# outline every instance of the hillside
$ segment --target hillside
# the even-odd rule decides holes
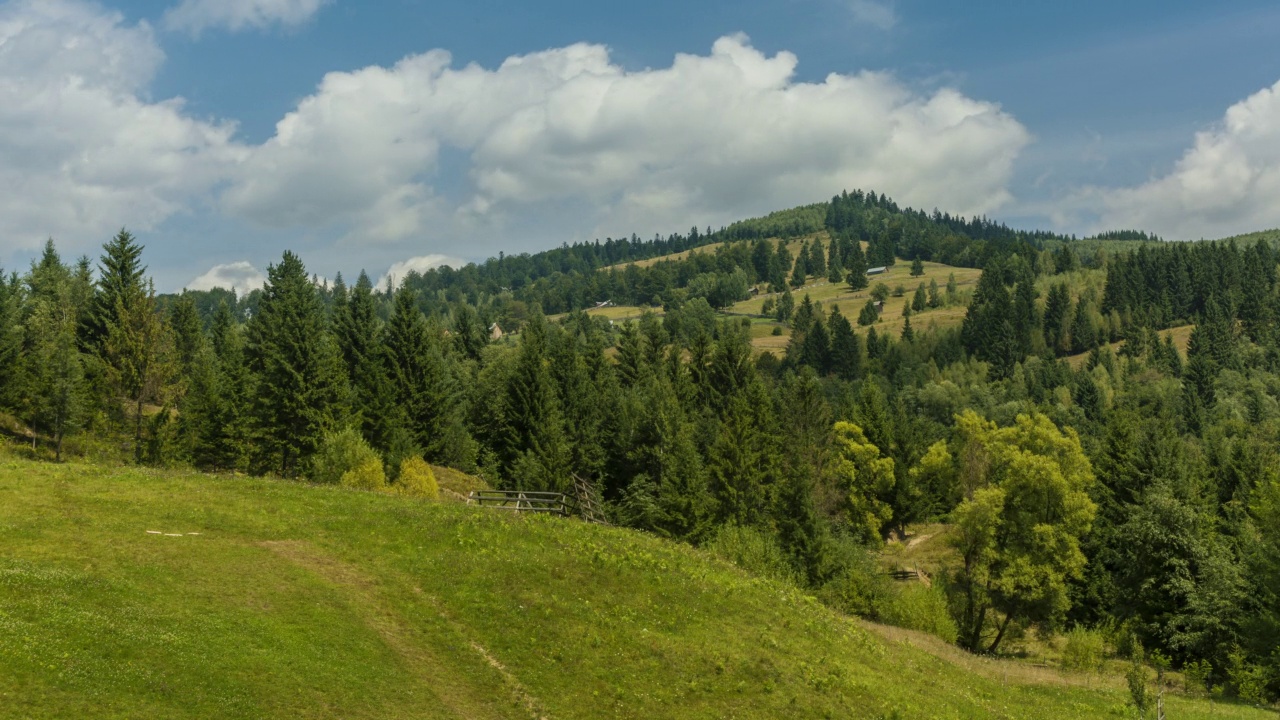
[[[871,628],[835,614],[793,589],[751,577],[696,550],[641,533],[562,520],[510,517],[472,508],[279,481],[36,463],[3,455],[0,465],[0,717],[360,717],[561,718],[635,717],[1088,718],[1126,716],[1119,684],[975,658],[909,633]],[[1270,713],[1171,698],[1170,718],[1271,718]]]

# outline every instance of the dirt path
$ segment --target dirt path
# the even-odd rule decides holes
[[[510,717],[511,703],[497,694],[486,693],[477,683],[467,683],[459,668],[443,660],[420,640],[421,631],[410,625],[395,608],[383,598],[377,583],[354,566],[327,555],[309,543],[298,541],[261,542],[264,547],[293,564],[318,576],[342,595],[348,604],[402,661],[409,672],[421,681],[421,686],[433,694],[452,716],[468,720]],[[534,720],[547,720],[538,703],[499,662],[481,646],[467,638],[462,627],[443,612],[438,601],[415,588],[415,592],[430,602],[442,619],[463,637],[483,662],[494,669],[522,709]]]
[[[935,533],[931,533],[911,538],[906,544],[906,548],[913,548],[933,537]]]

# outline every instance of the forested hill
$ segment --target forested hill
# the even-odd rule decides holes
[[[461,279],[507,262],[429,273],[385,295],[367,280],[318,288],[299,256],[286,251],[249,311],[220,301],[204,323],[192,293],[161,307],[144,272],[143,248],[125,231],[106,243],[94,277],[89,263],[65,264],[52,242],[28,271],[0,282],[0,425],[12,451],[53,461],[67,455],[150,466],[184,466],[407,493],[417,489],[424,463],[474,472],[497,488],[568,491],[575,476],[595,485],[611,523],[722,551],[746,566],[780,577],[841,611],[926,630],[972,653],[1031,653],[1047,648],[1126,663],[1140,689],[1146,666],[1176,669],[1194,691],[1265,705],[1280,695],[1280,355],[1280,253],[1268,242],[1164,243],[1139,235],[1103,239],[1085,254],[1069,241],[897,211],[881,196],[851,194],[797,213],[823,229],[786,241],[750,237],[678,259],[548,275],[511,291],[466,293]],[[924,526],[940,538],[927,567],[934,584],[911,592],[886,587],[881,563],[903,536]],[[581,308],[598,292],[630,292],[638,322],[575,310],[555,318],[538,308]],[[499,313],[507,337],[485,324]]]

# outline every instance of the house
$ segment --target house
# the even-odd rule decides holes
[[[501,327],[495,322],[489,327],[490,338],[493,342],[501,339],[504,337],[504,333]]]
[[[881,267],[876,267],[867,269],[866,275],[870,276],[883,274],[887,273],[888,268],[883,266]]]
[[[608,300],[604,301],[595,303],[595,309],[601,309],[613,306],[612,300]]]

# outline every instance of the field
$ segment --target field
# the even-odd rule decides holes
[[[79,465],[51,465],[0,455],[0,717],[31,718],[665,718],[1089,718],[1128,717],[1118,679],[1078,676],[1014,662],[971,658],[921,635],[866,624],[835,614],[793,588],[754,578],[697,550],[638,533],[562,519],[515,517],[454,503],[437,503],[282,481]],[[1264,718],[1270,713],[1173,697],[1170,718]]]
[[[878,333],[888,332],[896,336],[900,335],[904,324],[902,312],[905,303],[910,301],[918,285],[923,283],[927,288],[931,280],[935,280],[944,294],[950,274],[955,275],[960,303],[912,314],[911,322],[914,328],[921,331],[935,325],[939,329],[961,325],[966,313],[967,298],[981,275],[981,270],[955,267],[929,262],[923,263],[925,274],[916,278],[910,277],[910,263],[900,260],[887,274],[870,277],[868,288],[854,292],[844,283],[835,284],[822,280],[791,291],[798,305],[806,294],[814,302],[822,303],[823,309],[829,311],[834,303],[851,322],[856,322],[858,314],[869,298],[871,290],[879,283],[885,283],[892,291],[900,285],[906,293],[902,296],[890,296],[875,327]],[[784,327],[782,337],[770,335],[774,323],[768,323],[768,330],[753,332],[753,345],[760,351],[778,352],[786,348],[790,330]],[[777,294],[757,296],[734,305],[727,311],[736,314],[759,315],[765,300]]]

